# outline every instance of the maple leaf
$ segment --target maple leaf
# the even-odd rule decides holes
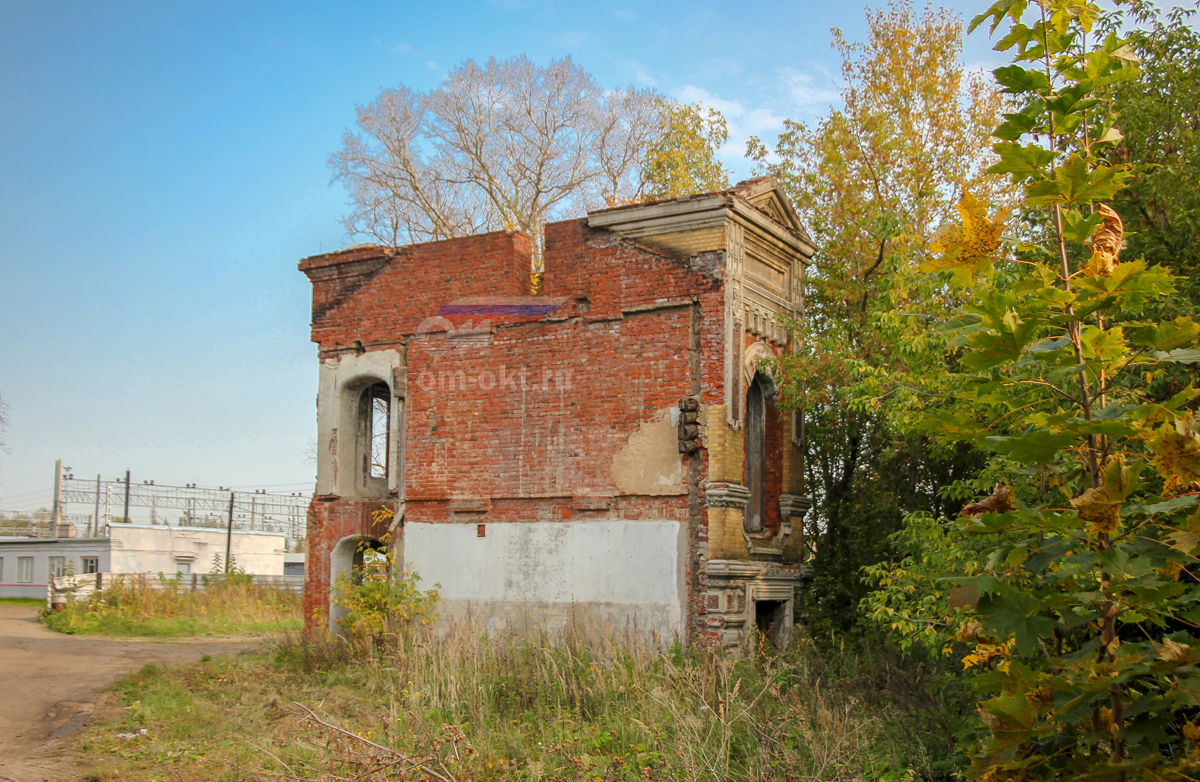
[[[1001,238],[1008,209],[1000,210],[994,219],[988,217],[986,203],[980,201],[969,193],[965,193],[956,208],[963,223],[945,225],[938,229],[930,246],[931,251],[940,255],[921,264],[920,269],[925,272],[952,271],[954,284],[962,286],[971,284],[976,277],[990,277],[992,270],[994,254],[1001,244]]]
[[[1161,659],[1165,661],[1180,664],[1186,664],[1194,660],[1196,656],[1192,647],[1188,645],[1177,642],[1169,638],[1164,638],[1159,651]]]
[[[992,495],[977,503],[970,504],[963,508],[962,515],[967,516],[979,516],[985,513],[1004,513],[1012,508],[1013,502],[1011,489],[1004,485],[997,485]]]
[[[1092,239],[1092,246],[1093,252],[1108,252],[1115,261],[1119,254],[1123,243],[1124,231],[1123,223],[1119,215],[1107,204],[1099,203],[1096,212],[1103,219],[1103,223],[1096,231]]]
[[[1095,213],[1104,221],[1096,230],[1091,242],[1092,254],[1083,272],[1094,277],[1107,277],[1112,275],[1123,243],[1124,231],[1123,222],[1117,213],[1106,204],[1100,203]]]
[[[1152,460],[1161,476],[1165,479],[1164,495],[1168,495],[1178,487],[1188,485],[1194,481],[1200,480],[1200,423],[1190,411],[1170,422],[1165,424],[1155,431],[1148,444],[1154,455]]]
[[[1118,458],[1111,461],[1104,470],[1103,481],[1100,486],[1087,489],[1080,497],[1069,500],[1080,518],[1091,523],[1091,533],[1097,535],[1102,533],[1113,534],[1120,524],[1120,509],[1123,502],[1133,488],[1132,484],[1136,479],[1137,468],[1127,468],[1123,460]]]
[[[1082,271],[1087,274],[1094,277],[1104,277],[1111,276],[1115,267],[1115,258],[1111,253],[1104,251],[1096,251],[1092,255]]]

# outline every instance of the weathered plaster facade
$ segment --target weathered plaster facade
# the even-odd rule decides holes
[[[538,625],[557,629],[576,623],[651,636],[661,642],[738,644],[755,625],[782,640],[790,632],[793,601],[805,574],[801,518],[808,506],[794,421],[777,409],[767,360],[793,348],[785,321],[801,322],[804,265],[815,249],[773,180],[760,178],[719,193],[590,213],[587,218],[547,225],[541,288],[532,296],[529,237],[505,232],[400,248],[360,247],[304,259],[299,267],[313,281],[313,339],[319,346],[318,486],[310,509],[306,612],[315,627],[331,615],[330,586],[349,565],[357,541],[388,538],[426,585],[440,583],[439,613],[446,619],[470,617],[495,629]],[[395,511],[395,520],[378,524],[371,515],[383,505]]]

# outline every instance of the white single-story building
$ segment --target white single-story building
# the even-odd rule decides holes
[[[105,537],[0,537],[0,597],[44,598],[50,576],[91,573],[162,573],[168,575],[212,572],[223,569],[228,533],[224,529],[119,523],[109,525]],[[280,576],[285,574],[286,535],[282,533],[238,530],[234,529],[229,544],[235,566],[248,574]]]

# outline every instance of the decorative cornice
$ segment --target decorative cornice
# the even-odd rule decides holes
[[[762,576],[767,569],[763,563],[734,560],[710,560],[705,563],[705,572],[708,577],[741,578],[753,578]]]
[[[708,483],[705,488],[705,506],[711,508],[736,508],[744,510],[749,505],[750,493],[749,488],[733,483]]]
[[[798,517],[803,517],[812,505],[812,501],[810,497],[804,495],[782,494],[779,496],[780,514],[782,518]]]

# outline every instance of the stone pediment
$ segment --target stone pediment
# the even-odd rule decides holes
[[[776,180],[770,177],[761,177],[741,182],[731,189],[711,193],[687,195],[678,198],[642,204],[632,204],[587,213],[589,226],[607,229],[657,248],[685,255],[712,249],[726,249],[725,224],[732,219],[738,220],[801,258],[806,264],[816,248]]]
[[[733,192],[746,200],[757,209],[785,227],[811,243],[811,238],[805,229],[789,200],[785,197],[777,181],[769,176],[740,183]]]

